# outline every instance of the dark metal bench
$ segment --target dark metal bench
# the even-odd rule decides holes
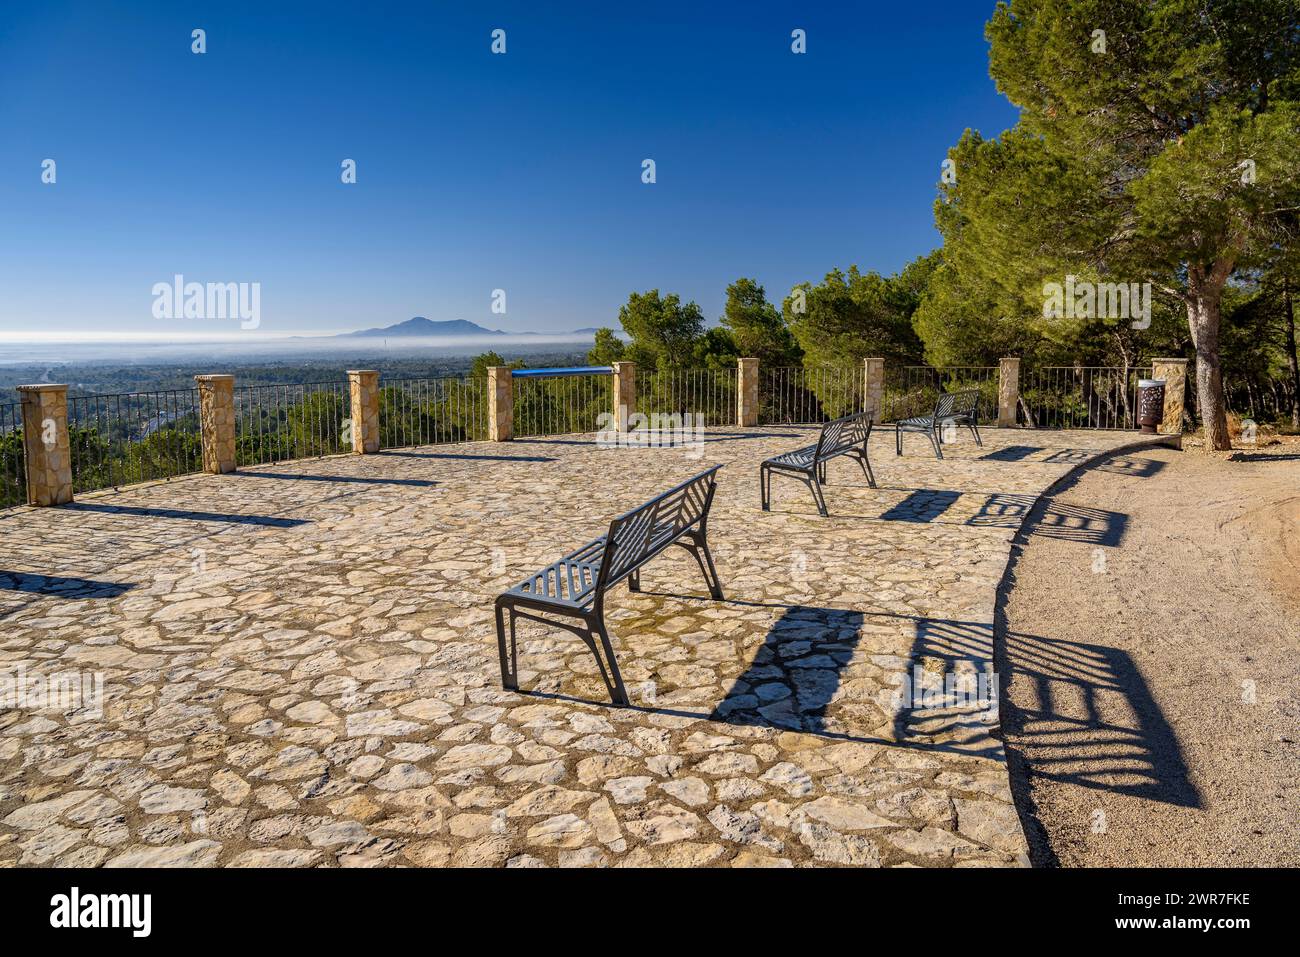
[[[978,445],[983,446],[978,430],[979,391],[972,389],[940,394],[931,415],[900,419],[896,423],[896,455],[902,455],[902,442],[901,435],[905,432],[922,432],[929,437],[937,458],[942,459],[942,428],[947,424],[964,425],[971,430]]]
[[[723,594],[707,541],[707,520],[715,492],[717,465],[611,521],[608,533],[536,572],[496,598],[495,612],[503,688],[519,690],[515,618],[523,618],[566,629],[578,635],[593,653],[614,704],[627,707],[629,702],[603,618],[603,604],[606,593],[626,578],[630,591],[640,591],[639,569],[675,543],[689,550],[699,563],[712,597],[721,601]],[[505,617],[509,613],[508,644]]]
[[[787,475],[805,483],[811,489],[820,514],[825,517],[828,513],[821,487],[826,481],[826,466],[828,461],[842,455],[852,456],[859,462],[871,487],[877,487],[867,455],[867,447],[872,427],[871,414],[864,412],[837,419],[823,425],[816,443],[766,460],[760,465],[760,481],[762,510],[770,511],[771,479],[773,472]]]

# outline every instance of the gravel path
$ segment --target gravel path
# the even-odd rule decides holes
[[[1300,443],[1229,456],[1159,449],[1114,458],[1086,472],[1038,508],[1001,591],[999,634],[1007,709],[1003,716],[1014,790],[1035,864],[1050,866],[1255,866],[1300,864],[1300,790],[1296,785],[1300,628]]]

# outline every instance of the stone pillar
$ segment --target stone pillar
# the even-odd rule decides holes
[[[1017,411],[1019,400],[1020,357],[1007,357],[1000,360],[999,371],[998,410],[997,423],[998,427],[1016,427]]]
[[[871,422],[878,424],[882,421],[884,388],[885,362],[884,358],[864,358],[864,411],[870,414]]]
[[[759,358],[739,358],[738,363],[737,417],[737,425],[743,427],[758,426],[759,398]]]
[[[511,441],[513,434],[513,397],[512,374],[510,367],[488,367],[488,416],[489,440],[494,442]]]
[[[628,361],[613,362],[613,412],[617,425],[617,431],[621,433],[627,431],[628,418],[636,409],[637,388],[635,363]]]
[[[235,438],[234,379],[232,375],[213,374],[195,376],[199,391],[202,456],[203,471],[212,474],[223,474],[235,471],[236,465]]]
[[[1182,434],[1188,360],[1181,358],[1162,358],[1153,360],[1153,378],[1165,380],[1163,420],[1157,431],[1162,434]]]
[[[18,385],[21,401],[28,505],[50,506],[73,502],[71,457],[67,424],[67,384]]]
[[[349,370],[351,440],[352,450],[358,454],[377,453],[380,449],[380,438],[379,415],[380,406],[379,383],[379,372],[374,370]]]

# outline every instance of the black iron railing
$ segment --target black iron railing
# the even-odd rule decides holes
[[[200,471],[202,462],[197,389],[161,391],[68,397],[67,404],[67,423],[74,493],[181,476]]]
[[[381,448],[401,448],[423,445],[486,440],[488,436],[487,380],[483,378],[399,378],[381,380],[379,413]]]
[[[348,382],[319,382],[305,384],[244,386],[235,388],[236,461],[239,466],[269,464],[295,459],[310,458],[340,453],[351,449],[351,418],[349,387]]]
[[[25,460],[23,446],[21,407],[16,403],[0,404],[0,509],[26,503]]]

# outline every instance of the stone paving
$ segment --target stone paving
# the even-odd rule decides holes
[[[995,593],[1015,530],[1040,491],[1075,465],[1137,438],[1131,433],[987,430],[982,450],[964,434],[939,463],[915,435],[896,459],[891,434],[872,437],[875,490],[851,461],[832,462],[826,520],[801,484],[775,479],[773,512],[759,510],[758,461],[813,439],[815,429],[763,427],[710,431],[701,449],[606,449],[585,435],[436,447],[303,461],[83,496],[74,506],[0,512],[0,672],[27,681],[56,672],[103,676],[101,708],[90,697],[79,710],[16,708],[0,712],[0,865],[374,866],[379,865],[988,866],[1025,864],[1027,848],[1011,798],[995,713],[979,703],[906,699],[907,686],[989,673]],[[610,626],[634,708],[609,707],[594,659],[571,634],[525,625],[520,656],[522,694],[500,689],[491,600],[520,577],[603,532],[610,518],[716,462],[724,463],[709,534],[727,598],[712,602],[692,558],[676,548],[645,570],[641,595],[619,587],[608,602]],[[1056,515],[1054,532],[1116,546],[1112,515]]]

